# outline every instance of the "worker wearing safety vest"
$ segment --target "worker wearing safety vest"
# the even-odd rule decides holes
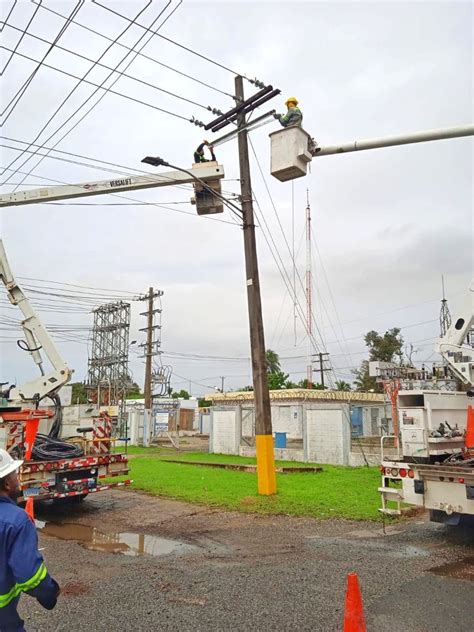
[[[21,494],[19,479],[17,472],[23,461],[13,459],[8,452],[0,448],[0,632],[25,632],[24,623],[17,612],[17,606],[22,592],[36,598],[45,609],[54,609],[60,590],[55,580],[49,575],[41,555],[38,550],[38,540],[35,526],[25,511],[17,505],[16,500]]]
[[[285,115],[277,114],[273,115],[280,123],[283,127],[298,126],[302,126],[303,115],[301,111],[298,107],[298,100],[294,97],[290,97],[286,100],[285,104],[287,107],[287,112]]]

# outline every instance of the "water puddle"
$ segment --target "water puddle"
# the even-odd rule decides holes
[[[174,553],[189,553],[197,550],[196,547],[182,542],[149,535],[125,532],[117,533],[107,533],[91,526],[72,523],[56,523],[48,522],[41,529],[41,533],[63,540],[76,541],[88,550],[112,553],[118,553],[129,556],[139,556],[144,555],[159,556]]]
[[[431,573],[452,578],[474,581],[474,557],[468,557],[456,562],[445,564],[445,565],[429,569]]]

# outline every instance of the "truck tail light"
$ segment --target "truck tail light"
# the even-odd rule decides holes
[[[411,469],[409,469],[408,472],[408,477],[412,479],[414,478],[415,474],[413,470]]]
[[[407,475],[407,470],[404,468],[400,468],[399,473],[400,477],[405,478]]]
[[[391,468],[390,473],[391,471],[391,475],[395,477],[398,476],[399,472],[400,471],[396,468]]]
[[[461,477],[458,480],[459,483],[464,484],[465,482],[465,478]]]

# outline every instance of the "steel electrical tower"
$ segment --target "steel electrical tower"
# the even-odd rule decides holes
[[[97,391],[97,404],[101,404],[101,391],[108,393],[107,404],[117,403],[129,385],[130,379],[128,364],[129,336],[131,307],[129,303],[121,302],[104,304],[93,310],[94,320],[92,334],[92,346],[88,364],[88,388]]]
[[[442,274],[442,297],[440,313],[440,335],[444,337],[451,324],[451,317],[447,301],[445,297],[444,276]]]

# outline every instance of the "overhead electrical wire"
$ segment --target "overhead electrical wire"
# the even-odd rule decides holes
[[[223,69],[236,76],[241,74],[218,62],[174,40],[159,33],[155,33],[158,37],[190,53],[214,65]],[[106,6],[101,4],[96,0],[92,0],[92,3],[112,13],[125,20],[130,21],[130,18]],[[136,26],[149,32],[151,29],[136,22]]]
[[[291,259],[302,290],[305,294],[305,287],[297,268],[296,263],[293,258],[292,251],[287,239],[285,231],[281,223],[281,221],[268,185],[257,155],[250,137],[248,138],[261,176],[275,214],[280,228]],[[322,345],[324,346],[324,340],[318,325],[314,317],[314,313],[312,311],[311,315],[321,340]],[[291,286],[291,279],[290,284]]]
[[[45,157],[63,161],[67,163],[77,164],[84,167],[115,174],[131,176],[130,172],[135,172],[140,176],[148,179],[152,182],[156,181],[156,176],[148,171],[115,163],[92,157],[61,150],[51,147],[37,144],[13,138],[0,135],[0,139],[15,142],[24,145],[30,145],[52,152],[63,154],[67,156],[79,158],[100,164],[90,164],[70,159],[63,159],[57,156],[51,156],[49,152]],[[47,178],[43,176],[34,176],[57,184],[62,184],[70,186],[76,186],[72,183]],[[176,184],[175,186],[186,191],[193,190],[193,184]],[[12,171],[27,176],[28,172],[6,168],[6,170]],[[155,174],[161,178],[172,180],[171,178],[161,173]],[[0,145],[1,146],[15,150],[20,152],[20,148],[4,145]],[[236,195],[231,191],[221,191],[228,195]],[[107,168],[100,165],[108,165],[117,169]],[[102,205],[100,202],[93,205]],[[39,186],[35,184],[30,186]],[[26,186],[24,182],[21,183]]]
[[[132,292],[128,290],[121,290],[106,288],[91,286],[87,286],[78,284],[74,284],[67,282],[62,282],[36,278],[28,277],[23,277],[19,276],[18,279],[20,280],[35,281],[43,283],[49,283],[57,285],[62,285],[70,287],[93,290],[98,292],[101,291],[108,291],[113,292],[122,293],[135,296],[140,294],[140,292]]]
[[[341,335],[346,347],[346,356],[351,363],[353,362],[351,356],[351,355],[344,332],[334,298],[326,270],[320,251],[313,234],[311,236],[312,242],[315,248],[317,255],[318,256],[329,293],[339,327]],[[340,346],[341,350],[342,352],[342,346]]]
[[[38,13],[39,7],[37,6],[24,29],[19,29],[22,33],[15,46],[13,51],[11,51],[11,54],[7,60],[1,72],[0,71],[0,76],[4,74],[21,43],[34,19],[37,13]]]
[[[97,62],[96,65],[99,67],[111,70],[121,76],[129,79],[133,81],[154,89],[191,104],[208,111],[212,111],[211,106],[206,106],[193,100],[177,94],[168,90],[132,75],[113,68],[105,64]],[[45,39],[37,35],[31,33],[27,33],[28,36],[47,44],[51,44],[51,47],[55,46],[56,49],[61,50],[70,54],[78,57],[89,62],[94,63],[93,59],[82,54],[57,44],[52,43]],[[9,24],[9,28],[21,31],[19,28]]]
[[[149,202],[145,205],[165,209],[177,213],[185,214],[194,218],[202,219],[203,218],[210,221],[222,223],[234,226],[239,224],[235,221],[230,221],[207,215],[200,216],[196,213],[166,206],[156,202]],[[143,204],[143,200],[142,200],[121,194],[111,192],[110,195],[124,199],[130,200],[140,206]],[[67,183],[42,176],[36,176],[49,182],[53,182],[56,184],[67,184],[71,186],[75,184]],[[4,170],[13,171],[27,175],[30,173],[12,169],[7,166]],[[53,204],[50,202],[38,202],[38,204],[48,205]],[[179,188],[184,188],[186,185],[175,185]],[[75,202],[69,202],[67,206],[73,206]],[[151,180],[154,177],[147,172]],[[84,166],[93,166],[84,164]],[[165,177],[161,174],[158,174],[162,177]]]
[[[3,117],[5,113],[11,105],[11,110],[2,122],[2,126],[6,123],[8,119],[13,112],[15,108],[23,97],[32,81],[43,64],[46,58],[49,54],[57,45],[57,43],[63,35],[72,21],[84,4],[84,0],[78,0],[76,7],[72,10],[71,14],[67,17],[65,24],[61,28],[59,32],[42,58],[38,63],[37,67],[33,71],[3,110],[1,116]],[[7,25],[11,28],[18,28],[11,25]],[[30,36],[35,37],[30,33],[25,33]],[[12,58],[16,51],[16,47],[14,52],[12,52]]]
[[[139,56],[163,67],[169,70],[187,78],[208,88],[233,99],[234,96],[211,85],[181,71],[139,51]],[[72,23],[79,27],[100,37],[109,41],[114,41],[110,37],[98,31],[91,28],[90,27],[75,20],[72,20]],[[46,6],[41,5],[40,8],[57,16],[65,18],[66,16]],[[132,49],[128,46],[120,42],[116,42],[116,45],[131,51]]]
[[[144,11],[149,7],[152,0],[148,0],[147,4],[139,11],[135,17],[129,24],[101,54],[94,64],[86,71],[82,77],[75,77],[79,80],[74,87],[73,87],[55,110],[46,123],[37,134],[33,140],[33,144],[37,141],[49,125],[76,91],[82,83],[87,82],[86,78],[95,66],[107,53],[113,46],[115,42],[119,40],[131,27]],[[71,115],[44,141],[44,144],[48,142],[57,134],[59,130],[63,128],[96,93],[108,79],[110,75],[108,75],[101,83]],[[10,168],[15,162],[21,158],[21,154],[8,165]],[[27,158],[19,167],[21,169],[31,158]],[[116,66],[120,65],[125,58],[122,58]],[[38,167],[38,163],[34,168]],[[137,43],[142,39],[140,38]],[[28,175],[32,172],[30,171]],[[5,184],[6,182],[1,183]]]
[[[18,0],[14,0],[13,4],[8,14],[5,19],[1,22],[2,26],[0,28],[0,33],[2,33],[5,25],[7,25],[8,22],[14,10],[14,9],[18,2]]]
[[[291,279],[288,273],[265,217],[262,210],[259,202],[254,193],[253,194],[258,210],[254,212],[257,218],[262,217],[259,220],[263,235],[276,264],[279,272],[287,289],[289,296],[293,296],[291,285]],[[298,299],[297,300],[297,309],[306,331],[309,334],[304,311]],[[319,346],[313,334],[312,336],[315,348],[318,350]],[[318,327],[316,325],[316,328],[320,336],[322,346],[324,347],[323,339]],[[264,229],[264,224],[268,234],[268,238]],[[269,238],[274,246],[270,244]]]

